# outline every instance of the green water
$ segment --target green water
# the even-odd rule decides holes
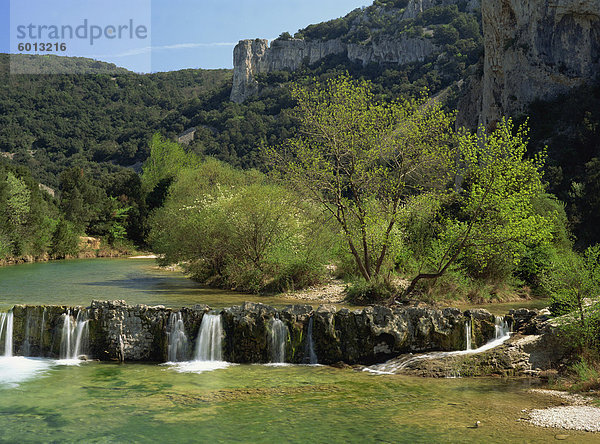
[[[468,304],[462,303],[450,304],[453,306],[465,310],[479,308],[484,309],[495,315],[505,315],[512,309],[526,308],[531,310],[536,309],[540,310],[549,306],[550,302],[548,298],[541,299],[533,299],[514,302],[505,302],[485,304]]]
[[[556,434],[568,434],[570,442],[600,442],[600,435],[536,428],[520,420],[523,410],[548,406],[557,400],[527,393],[529,382],[492,379],[422,379],[335,369],[329,367],[236,365],[214,371],[190,372],[190,365],[180,367],[90,362],[68,367],[49,360],[0,357],[0,442],[84,442],[88,443],[175,442],[317,442],[470,443],[491,442],[544,443],[553,441]],[[6,308],[16,303],[86,305],[93,299],[126,299],[129,303],[160,304],[174,307],[202,303],[217,307],[233,305],[251,299],[277,306],[289,304],[289,300],[251,296],[205,289],[177,273],[157,269],[152,260],[115,259],[98,259],[32,264],[0,268],[0,306]],[[471,428],[475,421],[481,421],[481,427]]]
[[[289,366],[285,367],[249,366],[239,365],[200,374],[180,373],[167,366],[99,363],[86,363],[79,366],[55,366],[38,376],[15,387],[0,388],[0,428],[2,442],[251,442],[255,443],[290,442],[491,443],[495,442],[544,443],[553,441],[556,433],[567,433],[573,442],[600,442],[600,435],[536,428],[518,419],[522,417],[521,409],[547,406],[551,400],[526,393],[528,385],[525,381],[479,380],[427,380],[396,376],[377,376],[362,372],[321,367]],[[482,421],[479,428],[469,428],[477,420]]]
[[[108,300],[118,300],[123,299],[132,304],[163,305],[170,307],[179,307],[197,304],[207,304],[215,309],[239,304],[249,300],[276,306],[288,305],[295,302],[281,298],[250,295],[205,288],[187,278],[181,273],[158,269],[153,259],[90,259],[82,260],[56,261],[0,267],[0,309],[7,309],[16,304],[51,304],[88,306],[93,299]]]

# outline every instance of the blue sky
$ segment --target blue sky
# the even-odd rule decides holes
[[[184,0],[104,0],[100,1],[80,0],[11,0],[0,0],[0,52],[18,52],[18,43],[50,42],[55,43],[66,41],[68,50],[62,55],[86,56],[113,63],[138,72],[167,71],[188,68],[231,68],[233,47],[242,38],[274,38],[284,31],[293,32],[310,24],[342,16],[356,8],[370,4],[369,0]],[[21,26],[22,31],[29,32],[25,27],[30,24],[60,27],[66,25],[75,28],[84,24],[87,19],[88,37],[84,39],[64,39],[64,35],[52,39],[48,29],[41,29],[44,38],[37,40],[39,28],[33,28],[35,38],[17,33],[17,27]],[[142,26],[148,31],[146,38],[134,38],[124,30],[121,39],[109,39],[104,37],[115,34],[111,30],[133,22],[135,28]],[[89,34],[91,25],[97,25],[98,32],[107,32],[90,44]]]

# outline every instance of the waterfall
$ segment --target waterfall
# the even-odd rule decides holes
[[[12,357],[13,347],[13,312],[9,311],[8,313],[0,313],[0,340],[5,329],[6,331],[5,336],[5,340],[4,357]]]
[[[125,360],[125,356],[124,345],[123,336],[122,332],[119,336],[119,345],[120,349],[119,362],[123,363]]]
[[[170,327],[167,334],[168,336],[168,361],[171,362],[183,361],[189,358],[188,357],[189,341],[185,333],[183,317],[181,312],[174,312],[170,314],[168,325]]]
[[[61,333],[60,353],[59,355],[60,359],[70,359],[71,353],[71,347],[73,332],[73,324],[70,312],[70,309],[64,314],[62,315],[63,319],[63,325]]]
[[[407,354],[390,360],[382,364],[377,364],[366,368],[363,370],[379,374],[392,374],[404,369],[409,368],[413,364],[418,361],[444,358],[449,356],[466,355],[482,353],[501,345],[510,338],[510,325],[501,317],[495,317],[495,337],[482,346],[476,349],[472,348],[471,340],[472,330],[472,321],[469,317],[465,324],[465,331],[467,346],[465,350],[446,352],[434,352],[418,355]],[[450,377],[460,377],[460,374],[451,373]]]
[[[30,341],[31,319],[31,315],[29,310],[27,311],[25,327],[24,338],[22,349],[22,352],[23,356],[30,356],[30,352],[31,346]]]
[[[510,334],[510,328],[508,322],[503,319],[505,318],[496,315],[495,320],[495,338],[496,340],[501,339]]]
[[[46,311],[46,307],[44,307],[42,315],[42,317],[40,329],[40,334],[39,349],[40,347],[39,355],[43,357],[43,347],[44,337],[45,325]]]
[[[472,321],[469,317],[466,321],[465,326],[466,345],[466,349],[464,350],[472,350]]]
[[[73,356],[73,359],[78,359],[80,356],[88,354],[89,330],[89,321],[87,318],[87,314],[84,310],[80,310],[77,315],[75,337],[75,344]]]
[[[74,323],[69,309],[63,316],[63,325],[61,335],[60,352],[59,356],[61,360],[76,360],[86,351],[89,334],[89,329],[88,325],[89,321],[84,310],[79,311]]]
[[[194,359],[198,361],[222,361],[222,341],[223,331],[221,323],[221,318],[220,314],[204,314],[199,330]]]
[[[304,363],[309,364],[317,364],[318,362],[317,356],[314,350],[313,331],[313,318],[312,315],[309,319],[308,329],[306,343],[305,348]]]
[[[277,318],[273,318],[271,325],[270,337],[271,347],[272,363],[285,363],[285,348],[288,335],[288,329],[284,322]]]

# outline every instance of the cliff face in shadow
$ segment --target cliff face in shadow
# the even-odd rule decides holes
[[[471,78],[471,87],[460,103],[459,125],[473,127],[479,124],[492,129],[501,116],[519,116],[534,100],[550,100],[596,78],[600,70],[600,0],[531,0],[526,2],[514,0],[482,0],[482,18],[485,50],[481,75]]]

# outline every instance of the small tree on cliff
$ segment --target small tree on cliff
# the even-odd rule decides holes
[[[317,82],[313,88],[296,87],[291,92],[297,103],[296,111],[300,124],[298,136],[276,149],[270,148],[267,153],[277,169],[298,188],[324,208],[338,224],[359,272],[368,283],[382,274],[400,209],[408,196],[429,191],[444,191],[452,180],[452,168],[455,158],[452,141],[452,115],[445,112],[438,103],[423,98],[382,103],[376,100],[369,82],[352,80],[344,76],[321,83]]]

